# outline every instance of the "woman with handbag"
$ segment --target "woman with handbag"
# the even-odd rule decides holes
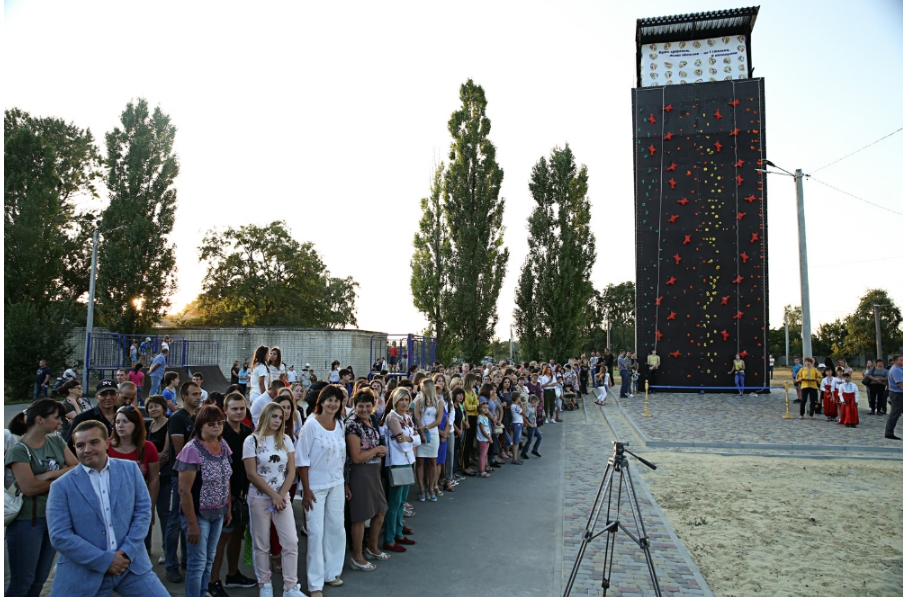
[[[17,414],[8,425],[11,433],[22,437],[6,454],[5,466],[11,468],[21,499],[14,500],[19,511],[6,528],[7,553],[9,558],[9,585],[5,593],[6,597],[38,597],[50,572],[56,552],[51,543],[45,513],[47,497],[52,482],[77,465],[77,460],[57,432],[61,427],[65,412],[64,406],[52,399],[40,399],[32,404],[25,412]],[[10,511],[11,504],[6,504],[4,514],[8,517],[15,512]]]
[[[387,508],[387,503],[381,480],[381,457],[386,455],[387,449],[383,444],[379,430],[374,425],[372,419],[376,398],[369,388],[364,388],[353,397],[354,412],[346,421],[345,430],[346,444],[351,463],[348,482],[351,493],[349,512],[351,527],[351,544],[352,558],[349,563],[355,569],[368,572],[377,569],[368,559],[387,560],[390,556],[379,549],[378,541]],[[370,520],[368,548],[363,549],[364,524]]]
[[[344,479],[344,469],[346,454],[345,430],[342,421],[344,413],[342,405],[345,395],[344,389],[336,385],[327,385],[319,394],[314,411],[314,416],[309,416],[300,433],[295,448],[303,495],[302,504],[306,516],[308,541],[306,558],[308,585],[312,597],[322,597],[323,583],[338,587],[344,584],[340,577],[343,567],[346,537],[344,522],[344,502],[352,497]]]
[[[208,588],[213,562],[223,526],[231,522],[231,506],[229,485],[232,472],[231,450],[222,437],[225,415],[217,405],[206,405],[197,412],[189,439],[177,456],[173,468],[179,476],[177,485],[180,501],[180,511],[181,525],[187,539],[187,572],[185,580],[185,597],[203,597]]]
[[[385,461],[388,477],[388,495],[383,550],[402,553],[406,551],[405,545],[415,545],[414,541],[404,536],[413,532],[404,526],[404,506],[410,485],[414,483],[413,465],[414,461],[414,448],[420,444],[420,436],[416,432],[413,421],[407,411],[412,401],[410,390],[404,387],[398,387],[392,393],[381,422],[381,429],[387,440],[387,455]]]
[[[239,561],[245,529],[249,522],[248,499],[249,482],[245,470],[243,460],[243,444],[253,431],[248,425],[243,424],[248,409],[245,395],[239,391],[227,394],[224,399],[226,422],[223,427],[223,439],[231,450],[232,475],[230,481],[231,505],[232,516],[230,522],[223,527],[216,550],[207,591],[214,597],[225,597],[224,587],[238,587],[251,588],[257,586],[257,581],[242,574],[239,570]],[[224,583],[219,579],[224,556],[226,558],[227,572]]]

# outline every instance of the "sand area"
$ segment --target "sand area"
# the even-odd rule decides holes
[[[717,597],[784,596],[903,596],[903,462],[843,459],[803,459],[715,455],[694,453],[648,452],[642,455],[660,466],[656,472],[643,467],[643,478]]]

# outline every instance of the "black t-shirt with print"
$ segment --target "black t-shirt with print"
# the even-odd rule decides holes
[[[242,457],[244,443],[247,437],[251,435],[253,431],[248,425],[241,424],[238,432],[234,431],[230,425],[226,423],[223,429],[223,437],[232,452],[232,475],[230,481],[230,489],[233,496],[238,495],[241,493],[247,494],[249,483],[246,474]]]
[[[172,440],[172,436],[183,436],[183,447],[188,441],[194,426],[195,414],[189,414],[186,409],[178,409],[170,418],[168,423],[170,439],[170,462],[174,463],[176,459],[175,449]]]

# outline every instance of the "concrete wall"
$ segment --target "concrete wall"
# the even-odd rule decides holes
[[[321,380],[325,378],[332,360],[339,360],[343,366],[351,365],[357,375],[366,375],[370,369],[370,337],[380,332],[340,329],[278,328],[249,327],[245,328],[212,328],[193,327],[189,328],[155,328],[151,335],[179,337],[189,340],[213,340],[219,342],[219,366],[228,380],[233,362],[252,358],[254,350],[260,345],[279,346],[286,366],[295,365],[296,372],[300,370],[308,362]],[[81,361],[84,355],[85,328],[77,328],[70,339],[74,349],[73,359]],[[95,332],[105,332],[106,330],[95,327]]]

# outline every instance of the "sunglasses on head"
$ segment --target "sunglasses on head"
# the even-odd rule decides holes
[[[121,407],[115,412],[120,413],[129,412],[133,412],[137,410],[134,406],[128,405],[126,405]]]

